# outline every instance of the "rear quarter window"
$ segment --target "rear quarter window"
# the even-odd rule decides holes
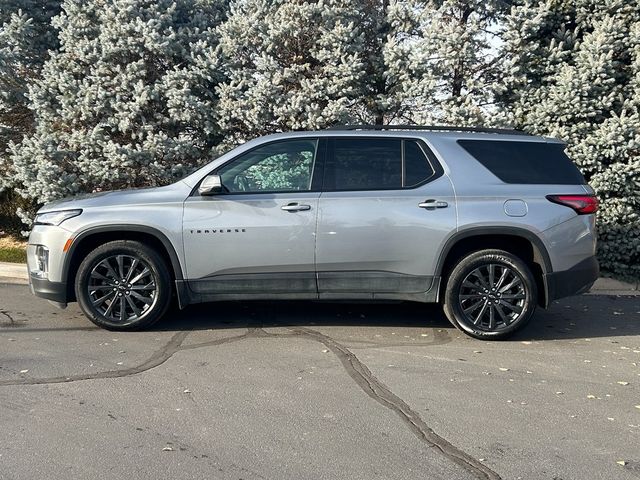
[[[458,140],[458,144],[503,182],[518,184],[556,184],[581,185],[587,183],[578,169],[564,151],[565,145],[556,143],[507,141],[487,140]]]

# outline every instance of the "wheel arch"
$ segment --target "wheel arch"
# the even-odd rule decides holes
[[[484,249],[501,249],[516,255],[526,262],[535,276],[539,294],[538,304],[544,307],[548,305],[549,296],[546,275],[553,271],[550,257],[547,248],[539,237],[534,233],[523,228],[511,227],[478,227],[457,232],[446,241],[439,257],[435,273],[443,279],[440,286],[441,290],[439,298],[443,298],[447,278],[459,259],[471,252]]]
[[[183,280],[183,271],[175,247],[164,233],[155,228],[143,225],[134,225],[125,224],[93,227],[85,230],[75,236],[65,258],[62,270],[62,278],[66,279],[67,291],[67,301],[75,301],[74,285],[79,266],[85,256],[93,249],[107,242],[115,240],[132,240],[141,241],[157,250],[170,267],[171,280]]]

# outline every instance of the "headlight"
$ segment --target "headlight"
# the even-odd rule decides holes
[[[45,247],[41,245],[37,245],[35,253],[37,270],[34,272],[38,277],[43,278],[48,278],[49,250]]]
[[[76,209],[72,210],[69,210],[50,212],[39,214],[36,215],[35,221],[35,225],[51,225],[58,226],[63,222],[71,218],[78,216],[82,213],[82,209]]]

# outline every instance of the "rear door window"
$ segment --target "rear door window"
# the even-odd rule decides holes
[[[397,138],[357,138],[341,137],[330,140],[329,153],[325,167],[324,180],[324,191],[372,190],[389,190],[415,187],[436,176],[436,170],[417,141]]]
[[[579,185],[586,183],[584,177],[564,151],[566,145],[555,143],[510,141],[487,140],[458,140],[458,144],[503,182],[518,184],[556,184]]]
[[[428,179],[435,175],[434,169],[427,159],[423,150],[416,141],[404,140],[404,178],[403,187],[410,188],[419,185]]]

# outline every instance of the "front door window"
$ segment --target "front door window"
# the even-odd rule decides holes
[[[219,169],[218,173],[221,177],[223,185],[229,193],[301,192],[311,190],[314,166],[317,147],[317,139],[299,140],[275,142],[252,150],[242,155],[233,161]]]

